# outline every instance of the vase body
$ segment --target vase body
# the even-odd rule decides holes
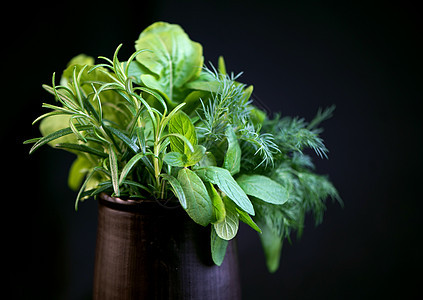
[[[210,227],[206,228],[194,223],[180,207],[173,209],[163,208],[154,201],[129,201],[112,198],[102,194],[99,198],[97,240],[95,258],[94,283],[93,295],[95,300],[126,299],[229,299],[233,300],[241,299],[238,263],[236,244],[234,241],[229,242],[225,258],[221,266],[215,266],[211,258],[210,245]]]

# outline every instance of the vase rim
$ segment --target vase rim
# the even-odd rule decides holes
[[[137,212],[142,213],[150,213],[155,212],[159,213],[172,212],[176,210],[180,210],[181,208],[180,204],[176,205],[168,206],[161,204],[158,200],[150,199],[124,199],[117,197],[113,197],[105,193],[101,193],[98,198],[99,204],[103,205],[116,210],[125,211]]]

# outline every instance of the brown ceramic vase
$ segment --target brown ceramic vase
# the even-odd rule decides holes
[[[102,194],[98,200],[98,224],[95,263],[93,296],[95,300],[125,299],[203,299],[235,300],[241,299],[237,252],[235,241],[229,243],[223,264],[219,267],[212,263],[210,248],[210,227],[205,228],[193,222],[181,208],[167,209],[159,205],[154,201],[139,201],[123,200]]]

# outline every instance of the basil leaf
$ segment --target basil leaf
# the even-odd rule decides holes
[[[288,190],[278,183],[267,177],[262,175],[241,175],[237,180],[237,182],[245,192],[248,195],[256,197],[265,202],[275,204],[282,204],[286,202],[289,198],[289,194]]]
[[[136,50],[147,49],[152,52],[144,52],[136,57],[137,61],[150,71],[152,75],[145,74],[141,75],[141,79],[146,86],[160,91],[166,96],[171,104],[176,104],[176,99],[181,99],[182,88],[186,83],[195,79],[199,76],[203,65],[202,46],[198,43],[191,41],[188,36],[180,26],[163,22],[157,22],[145,29],[141,34],[135,45]]]
[[[197,145],[197,136],[195,130],[195,128],[190,119],[184,112],[180,111],[175,114],[170,119],[168,124],[169,134],[179,134],[187,138],[190,143],[193,146]],[[186,143],[181,139],[175,136],[170,136],[170,143],[172,151],[175,151],[184,154],[190,153],[191,151]]]
[[[202,167],[195,170],[196,173],[205,181],[207,181],[217,185],[221,191],[225,193],[229,198],[243,210],[251,215],[254,215],[254,210],[253,206],[251,202],[243,190],[234,179],[227,169],[211,166],[207,167]]]
[[[226,215],[222,222],[216,223],[213,224],[216,232],[219,237],[225,240],[229,240],[233,239],[236,235],[238,231],[239,225],[239,220],[235,205],[224,196],[224,200]]]
[[[182,188],[186,198],[187,204],[186,211],[191,218],[197,223],[203,226],[208,225],[212,221],[213,213],[213,209],[212,202],[209,196],[206,188],[204,184],[200,178],[192,171],[185,168],[179,170],[177,178]]]
[[[233,175],[239,172],[240,171],[241,157],[241,149],[238,142],[236,135],[233,128],[230,126],[228,126],[225,133],[228,143],[228,149],[224,158],[223,167],[228,170]]]
[[[228,245],[228,241],[223,239],[218,236],[213,226],[211,228],[211,252],[213,261],[216,265],[220,266],[222,263],[224,259],[226,252],[227,247]]]

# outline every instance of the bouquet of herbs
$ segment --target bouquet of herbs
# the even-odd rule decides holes
[[[73,58],[63,72],[59,84],[54,73],[51,85],[42,86],[57,100],[54,104],[44,103],[43,107],[51,110],[36,119],[34,123],[40,121],[42,137],[25,141],[33,144],[30,154],[45,144],[75,153],[77,157],[70,168],[68,184],[71,188],[78,191],[74,208],[84,199],[104,193],[124,199],[154,199],[163,205],[177,200],[192,220],[203,226],[211,226],[211,251],[214,262],[218,265],[222,263],[228,242],[236,236],[241,220],[260,234],[269,270],[274,271],[278,268],[283,239],[289,239],[292,229],[301,234],[306,213],[313,212],[317,224],[322,221],[326,198],[339,199],[336,189],[325,176],[315,174],[311,157],[302,151],[311,147],[319,157],[326,157],[328,151],[319,136],[321,132],[320,123],[331,116],[334,107],[319,111],[314,119],[307,123],[304,119],[278,116],[268,117],[265,112],[255,107],[251,97],[253,88],[239,82],[239,76],[227,73],[223,58],[219,58],[217,68],[204,66],[201,44],[190,40],[180,26],[159,21],[145,29],[135,43],[135,51],[125,62],[118,59],[120,44],[112,59],[101,57],[102,63],[95,64],[93,58],[83,55]]]

